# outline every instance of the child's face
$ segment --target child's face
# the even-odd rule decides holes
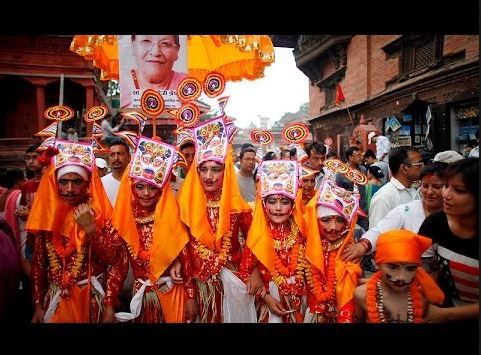
[[[380,270],[383,275],[383,279],[386,285],[396,292],[402,292],[406,291],[414,280],[415,275],[419,264],[415,263],[384,263],[378,265]]]

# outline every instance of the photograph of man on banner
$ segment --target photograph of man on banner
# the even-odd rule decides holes
[[[120,108],[140,108],[140,99],[144,90],[151,89],[159,91],[164,99],[166,109],[177,108],[182,105],[176,94],[177,85],[187,76],[187,35],[182,35],[118,35],[119,54]]]

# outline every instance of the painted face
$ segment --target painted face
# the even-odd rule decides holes
[[[420,188],[420,193],[425,205],[431,210],[440,209],[442,208],[443,201],[442,196],[442,192],[444,184],[443,180],[439,176],[430,174],[423,176]]]
[[[125,169],[129,162],[130,162],[131,158],[130,152],[127,150],[125,146],[121,145],[113,145],[110,149],[109,157],[111,169],[118,172],[122,173]]]
[[[283,195],[278,194],[268,196],[264,200],[264,206],[267,216],[272,223],[277,224],[281,224],[287,221],[291,214],[293,206],[293,201]]]
[[[60,178],[57,182],[57,188],[58,192],[62,199],[65,203],[71,206],[76,206],[81,203],[86,201],[88,195],[88,191],[90,186],[90,182],[85,180],[79,175],[75,173],[67,173],[60,177]]]
[[[325,216],[317,218],[318,225],[321,238],[324,238],[332,242],[340,238],[346,227],[346,222],[344,218],[338,215],[333,215],[329,216]]]
[[[384,263],[378,265],[380,270],[383,275],[383,280],[388,287],[397,292],[403,292],[407,290],[413,281],[419,264],[413,263]]]
[[[175,61],[178,59],[179,47],[176,43],[174,35],[137,35],[132,43],[132,49],[138,70],[138,74],[145,80],[152,84],[162,84],[167,78],[171,71]]]
[[[224,175],[224,167],[223,165],[213,161],[206,161],[199,166],[198,170],[201,182],[205,192],[215,192],[221,189],[223,181]]]
[[[315,177],[313,176],[311,177],[302,178],[303,186],[303,194],[306,195],[310,196],[314,190],[315,186]]]
[[[193,147],[189,147],[182,149],[182,151],[181,151],[185,158],[189,168],[191,167],[193,160],[194,162],[195,152],[195,148]]]
[[[162,190],[155,186],[144,182],[137,182],[132,184],[132,192],[136,200],[142,207],[146,208],[150,207],[155,206],[161,196]]]
[[[466,187],[463,182],[460,174],[455,174],[446,181],[442,191],[443,205],[444,210],[447,215],[465,216],[477,213],[475,198],[471,192]]]

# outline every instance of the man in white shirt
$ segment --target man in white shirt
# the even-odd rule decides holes
[[[108,197],[114,208],[117,195],[123,173],[129,163],[131,159],[130,151],[129,147],[125,141],[119,137],[117,137],[111,141],[110,146],[109,161],[112,172],[102,177],[101,180]]]
[[[421,171],[424,164],[420,152],[413,148],[401,146],[393,149],[390,154],[389,159],[389,166],[393,176],[387,184],[386,184],[373,196],[369,210],[369,224],[370,228],[375,227],[379,221],[385,217],[390,211],[401,204],[410,202],[417,199],[420,199],[419,192],[411,186],[413,182],[419,180]]]
[[[253,176],[253,171],[255,167],[255,160],[256,152],[251,148],[246,148],[240,152],[240,169],[236,173],[238,183],[240,192],[245,201],[252,204],[255,200],[256,194],[256,185]]]
[[[381,135],[376,132],[370,132],[368,135],[368,145],[372,142],[376,144],[376,156],[378,161],[384,161],[385,163],[389,163],[389,154],[391,150],[391,144],[389,138]]]

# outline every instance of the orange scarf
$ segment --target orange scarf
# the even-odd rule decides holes
[[[340,259],[340,254],[345,245],[352,242],[357,218],[357,214],[352,220],[349,227],[349,231],[345,238],[343,243],[338,250],[333,252],[337,253],[335,264],[335,272],[337,280],[336,291],[336,299],[339,310],[353,298],[354,290],[362,273],[361,268],[358,263],[344,262]],[[306,258],[311,263],[327,278],[326,271],[324,265],[324,257],[316,212],[317,202],[320,192],[319,189],[314,196],[306,206],[305,211],[304,218],[306,226]]]
[[[26,229],[31,232],[46,231],[56,233],[67,237],[71,240],[75,241],[76,251],[80,252],[82,245],[86,238],[86,232],[75,220],[73,213],[75,207],[65,204],[58,193],[55,168],[54,164],[50,164],[46,169],[41,180],[28,218],[26,224]],[[112,208],[109,200],[105,192],[96,168],[94,168],[91,177],[89,193],[92,199],[92,208],[95,214],[95,222],[98,232],[102,229],[105,219],[110,218],[112,213]]]
[[[378,238],[376,245],[376,251],[375,258],[376,264],[389,263],[415,263],[420,264],[422,254],[432,243],[431,239],[416,234],[408,230],[392,230],[382,234]],[[444,297],[443,292],[432,278],[422,267],[418,267],[416,273],[415,278],[421,287],[426,298],[429,302],[437,304],[442,304]]]
[[[262,201],[258,194],[256,198],[253,220],[248,233],[246,244],[251,250],[256,257],[269,271],[272,276],[276,274],[274,262],[274,256],[276,252],[274,248],[273,241],[268,223],[268,219],[266,215]],[[302,192],[299,188],[295,201],[293,213],[294,219],[302,235],[304,236],[305,230],[304,221],[302,217]]]
[[[157,204],[154,212],[153,241],[150,253],[150,279],[154,284],[179,254],[188,241],[188,234],[184,226],[179,219],[179,208],[171,188],[168,179],[163,188],[162,194]],[[132,202],[134,198],[131,189],[131,180],[128,173],[130,170],[130,163],[126,168],[121,180],[115,209],[112,218],[112,223],[114,227],[132,250],[134,255],[138,255],[139,249],[139,238],[134,215],[132,209]]]
[[[251,212],[252,210],[242,197],[240,193],[234,168],[232,161],[232,147],[229,146],[225,163],[222,191],[220,202],[219,221],[216,232],[217,233],[213,233],[210,228],[207,215],[207,199],[203,189],[197,169],[193,165],[190,169],[178,194],[178,200],[180,208],[180,219],[189,227],[191,235],[203,244],[212,249],[222,250],[221,242],[222,236],[230,230],[230,215],[236,213]]]

